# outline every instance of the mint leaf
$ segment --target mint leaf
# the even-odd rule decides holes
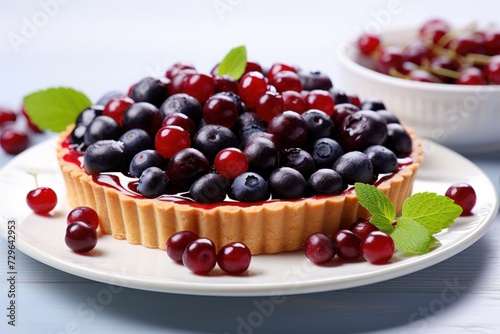
[[[372,215],[369,221],[382,231],[386,233],[391,234],[394,229],[392,225],[394,219],[396,215],[396,211],[390,199],[380,190],[374,186],[357,182],[359,183],[355,183],[355,190],[360,204],[369,211]]]
[[[435,239],[429,231],[417,221],[407,217],[399,217],[397,220],[397,225],[391,235],[396,247],[404,253],[409,254],[423,254],[429,252],[431,246],[435,241]]]
[[[57,132],[63,131],[67,126],[75,121],[79,113],[85,109],[91,106],[91,102],[87,96],[80,92],[70,88],[61,87],[57,88],[51,88],[35,92],[24,97],[23,101],[25,110],[32,123],[42,130],[49,130]]]
[[[237,80],[242,76],[245,70],[247,63],[247,52],[245,46],[239,46],[230,50],[226,56],[223,59],[219,65],[217,74],[218,76],[225,75],[229,75]]]
[[[424,192],[415,194],[403,202],[402,213],[402,217],[410,218],[418,222],[432,234],[439,232],[443,229],[448,228],[462,212],[462,208],[452,200],[446,196],[439,195],[434,193]]]

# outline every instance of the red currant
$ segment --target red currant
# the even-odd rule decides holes
[[[196,126],[194,122],[190,117],[185,114],[181,113],[174,113],[166,116],[163,120],[162,125],[163,127],[173,125],[178,126],[182,128],[186,131],[192,136],[195,134],[196,130]]]
[[[121,97],[119,98],[114,98],[108,101],[103,111],[103,115],[108,116],[112,118],[121,126],[123,126],[123,122],[122,118],[125,113],[135,102],[129,97]]]
[[[257,103],[259,99],[267,90],[267,83],[265,78],[263,74],[259,72],[253,71],[247,73],[240,79],[239,88],[240,97],[247,107],[253,109]]]
[[[475,191],[473,187],[466,183],[457,183],[449,187],[446,192],[445,195],[454,201],[457,205],[461,206],[463,210],[461,216],[466,216],[471,215],[471,212],[476,203],[477,197]]]
[[[286,110],[291,110],[301,114],[307,111],[307,104],[304,98],[299,92],[293,91],[284,91],[283,93],[282,91],[283,105],[283,109]]]
[[[75,252],[81,253],[85,253],[90,251],[96,247],[97,241],[97,234],[96,230],[86,223],[77,221],[67,225],[65,237],[65,242],[68,247]]]
[[[183,88],[183,92],[194,97],[203,105],[215,91],[215,85],[213,77],[209,75],[205,74],[194,74],[189,77],[185,83]]]
[[[218,173],[226,178],[233,179],[242,174],[248,170],[248,159],[244,153],[240,150],[236,148],[228,148],[220,151],[216,156],[214,162],[214,166]]]
[[[28,192],[26,199],[28,205],[34,212],[38,214],[45,215],[54,209],[57,203],[57,196],[55,192],[51,188],[45,187],[39,187]]]
[[[312,262],[316,264],[322,264],[334,259],[335,253],[333,246],[332,241],[329,237],[324,234],[320,233],[314,233],[307,237],[304,244],[305,254],[308,259]]]
[[[221,125],[231,129],[236,122],[238,118],[238,108],[235,102],[229,96],[217,94],[209,98],[205,104],[203,108],[203,118],[207,124],[212,124]]]
[[[182,263],[182,257],[184,252],[188,245],[200,237],[195,233],[190,231],[179,231],[170,236],[166,244],[166,252],[170,259],[178,263]]]
[[[15,122],[17,117],[15,113],[12,110],[0,107],[0,127],[4,126],[6,124],[11,122]]]
[[[367,237],[368,234],[374,231],[378,231],[379,230],[374,224],[370,223],[368,219],[361,219],[352,224],[350,228],[350,229],[353,233],[357,235],[363,240]]]
[[[84,206],[79,206],[70,211],[67,217],[67,223],[68,225],[75,222],[80,221],[86,223],[93,228],[97,229],[99,225],[99,217],[96,211],[90,207]]]
[[[301,92],[303,88],[301,80],[297,73],[290,71],[280,71],[274,75],[273,79],[269,79],[270,83],[276,88],[278,92],[281,92],[289,90]]]
[[[6,153],[14,155],[19,153],[23,151],[28,147],[29,143],[29,138],[27,134],[23,131],[13,128],[8,128],[3,130],[0,136],[0,145]]]
[[[204,238],[199,238],[188,245],[185,250],[182,257],[182,261],[185,266],[195,274],[206,275],[215,267],[217,258],[216,253],[215,247],[213,243],[210,239]]]
[[[190,134],[185,130],[179,126],[169,125],[161,128],[157,133],[155,139],[155,147],[158,152],[165,158],[170,158],[176,153],[186,148],[189,148],[191,144]]]
[[[284,105],[282,96],[278,93],[268,91],[259,98],[255,107],[255,111],[258,117],[264,121],[268,122],[277,115],[281,114],[284,110]]]
[[[251,261],[251,253],[248,247],[244,244],[240,242],[233,242],[222,247],[217,254],[217,263],[222,270],[226,273],[232,275],[239,275],[245,272],[249,268]]]
[[[361,254],[361,245],[362,241],[360,237],[352,232],[353,231],[343,229],[336,232],[332,238],[334,247],[338,256],[343,259],[348,261],[355,260],[359,258]]]
[[[394,253],[395,249],[395,245],[393,239],[387,234],[383,232],[379,231],[374,231],[369,233],[366,238],[363,242],[361,248],[363,257],[368,261],[373,264],[384,264],[388,262],[392,257]]]
[[[357,45],[361,52],[365,55],[370,55],[379,48],[381,42],[379,37],[371,34],[365,33],[359,37],[357,41]]]
[[[334,107],[335,103],[333,98],[327,91],[323,90],[311,90],[307,95],[306,100],[308,109],[317,109],[325,112],[328,116],[332,116],[334,113]]]

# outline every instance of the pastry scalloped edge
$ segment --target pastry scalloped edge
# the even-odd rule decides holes
[[[65,182],[70,206],[88,206],[96,210],[100,218],[100,230],[106,234],[110,234],[117,239],[125,239],[132,244],[141,244],[150,248],[165,249],[167,240],[173,233],[183,230],[189,230],[212,240],[218,249],[228,243],[237,241],[246,244],[253,254],[268,254],[301,249],[307,236],[317,231],[330,235],[339,229],[348,227],[359,218],[370,215],[359,203],[354,191],[344,195],[336,195],[324,198],[308,198],[300,200],[271,202],[260,205],[245,207],[222,205],[209,209],[194,207],[190,205],[152,199],[139,199],[130,197],[113,188],[99,185],[81,168],[62,159],[68,150],[61,145],[72,129],[60,133],[56,148],[58,160]],[[405,199],[411,195],[415,176],[423,158],[422,144],[410,129],[413,142],[412,156],[413,162],[376,186],[387,195],[399,212]]]

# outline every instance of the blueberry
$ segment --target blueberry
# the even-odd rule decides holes
[[[169,161],[167,168],[167,172],[170,180],[175,187],[180,191],[187,191],[195,180],[208,173],[211,166],[207,158],[199,151],[193,148],[186,148],[173,155]]]
[[[361,109],[366,110],[370,110],[375,111],[382,110],[386,109],[386,108],[383,102],[378,98],[368,98],[362,102]]]
[[[98,99],[96,105],[105,106],[111,99],[116,98],[124,97],[126,95],[119,91],[111,91],[109,92],[108,92]]]
[[[274,139],[277,146],[280,149],[295,147],[302,147],[306,144],[308,137],[308,126],[302,117],[297,113],[293,111],[286,111],[276,116],[268,123],[268,132],[274,135]]]
[[[330,137],[334,126],[332,119],[324,112],[320,110],[314,109],[310,109],[301,115],[307,125],[308,129],[308,139],[311,143],[317,139],[325,137]]]
[[[229,183],[224,177],[218,174],[212,173],[211,174],[207,174],[201,177],[192,184],[189,191],[190,196],[198,203],[214,203],[223,201],[225,199],[228,192],[228,187]]]
[[[387,124],[385,121],[377,112],[368,110],[361,110],[345,117],[337,134],[337,137],[342,147],[347,151],[363,151],[367,146],[383,144],[387,137]]]
[[[378,115],[382,116],[383,117],[387,124],[394,123],[400,123],[400,121],[397,116],[390,112],[384,109],[385,110],[379,110],[377,111]]]
[[[125,148],[129,155],[129,157],[134,157],[137,153],[147,149],[150,149],[154,148],[153,142],[149,134],[145,130],[141,129],[131,129],[124,133],[119,139],[119,140],[123,142],[125,146]]]
[[[411,153],[412,149],[412,140],[410,136],[406,130],[402,125],[395,123],[387,124],[387,128],[388,134],[387,139],[384,145],[391,150],[399,157],[406,157]]]
[[[135,155],[130,163],[129,168],[129,174],[133,177],[139,177],[145,169],[151,167],[155,167],[162,168],[164,163],[164,159],[157,151],[152,149],[148,149],[140,152]]]
[[[150,103],[146,102],[139,102],[134,104],[123,114],[123,126],[126,131],[131,129],[138,128],[145,130],[153,139],[156,136],[156,132],[160,129],[162,122],[162,118],[160,113],[157,107]]]
[[[281,166],[285,167],[289,167],[294,169],[301,173],[307,179],[316,169],[316,164],[312,156],[306,151],[302,149],[298,148],[291,148],[283,151],[281,155]]]
[[[336,89],[330,89],[330,93],[333,97],[334,99],[335,105],[350,103],[350,99],[346,92],[342,90]]]
[[[288,199],[294,199],[299,198],[304,196],[307,187],[307,183],[304,177],[296,170],[292,168],[288,167],[281,167],[274,171],[269,178],[269,184],[273,197],[273,198]]]
[[[109,139],[118,139],[122,133],[122,130],[119,124],[112,118],[108,116],[97,116],[87,128],[84,135],[84,142],[87,147],[94,143],[100,140]]]
[[[237,121],[235,125],[235,130],[237,134],[240,141],[245,145],[246,145],[248,139],[253,133],[260,132],[266,132],[266,126],[265,122],[258,117],[255,112],[244,112],[239,116]]]
[[[353,184],[359,182],[373,184],[375,180],[375,176],[372,163],[368,157],[364,153],[357,151],[351,151],[341,156],[334,164],[333,169],[339,174],[340,174],[345,183],[349,184]]]
[[[381,145],[375,145],[369,147],[363,151],[371,161],[375,172],[377,174],[391,173],[397,171],[398,167],[398,161],[396,155],[392,151],[385,147]]]
[[[337,159],[344,154],[344,152],[340,144],[336,141],[330,138],[322,138],[315,141],[311,151],[311,155],[316,163],[317,168],[331,168]]]
[[[150,103],[159,108],[166,99],[168,95],[168,91],[166,86],[166,82],[164,82],[159,79],[150,77],[144,78],[135,85],[130,95],[131,99],[137,102],[146,102]]]
[[[84,141],[84,136],[87,129],[87,127],[81,124],[77,124],[73,129],[70,134],[70,143],[79,145],[83,143]]]
[[[275,170],[278,166],[278,153],[274,142],[266,138],[260,137],[254,139],[247,144],[244,150],[244,152],[248,159],[249,165],[248,170],[259,174],[265,177],[269,176],[271,172]]]
[[[82,111],[78,116],[75,123],[78,125],[82,125],[87,126],[91,124],[94,119],[98,116],[101,116],[103,112],[103,107],[98,105],[94,106],[92,106]]]
[[[235,134],[229,129],[223,126],[217,125],[207,125],[200,128],[194,136],[192,146],[202,152],[206,156],[209,161],[213,161],[218,152],[226,148],[238,146],[238,141]]]
[[[137,191],[143,196],[149,198],[154,198],[166,193],[168,186],[168,182],[165,174],[163,170],[157,167],[150,167],[143,171],[140,177],[138,182]]]
[[[269,199],[269,194],[268,185],[266,181],[263,177],[256,173],[250,172],[246,172],[236,177],[233,182],[231,188],[232,194],[235,199],[242,202],[255,202],[264,201]]]
[[[202,118],[203,108],[199,101],[195,98],[187,94],[183,93],[179,93],[169,96],[165,101],[160,107],[160,111],[163,118],[171,114],[178,113],[182,113],[186,115],[190,118],[197,124]]]
[[[346,187],[341,176],[337,172],[332,169],[326,168],[322,168],[313,173],[310,177],[307,184],[314,194],[321,195],[331,195],[340,194]]]
[[[126,170],[127,156],[123,143],[115,140],[100,140],[89,146],[85,152],[83,162],[85,171],[89,174],[94,174],[104,172],[110,172],[114,171],[117,172]]]
[[[299,76],[304,90],[310,91],[315,89],[328,90],[333,87],[333,85],[329,77],[323,73],[319,71],[313,71],[307,72],[299,71]]]

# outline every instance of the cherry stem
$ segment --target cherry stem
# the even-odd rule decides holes
[[[37,173],[32,172],[28,172],[28,174],[33,176],[35,180],[35,185],[37,189],[39,186],[38,182]]]

